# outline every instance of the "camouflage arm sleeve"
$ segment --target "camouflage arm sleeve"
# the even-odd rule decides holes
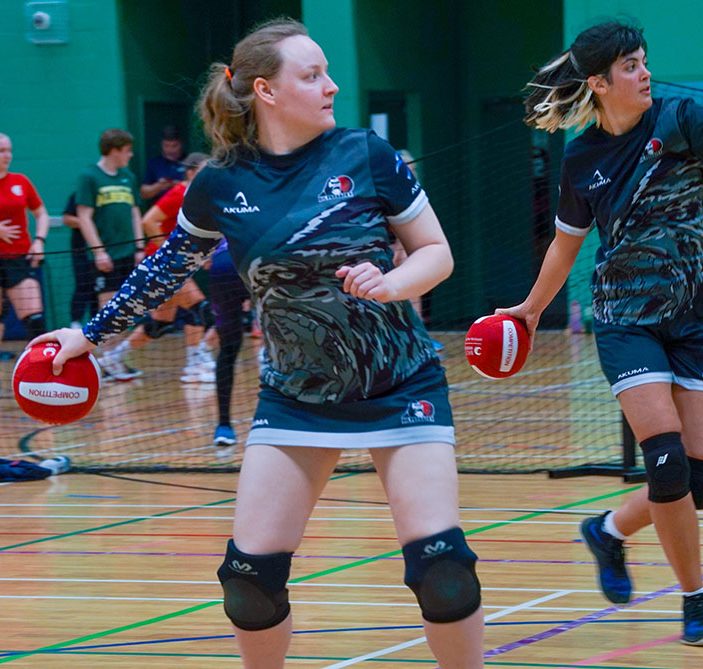
[[[181,286],[202,264],[219,242],[219,238],[205,238],[192,235],[178,225],[167,240],[155,254],[143,260],[133,271],[110,301],[83,328],[84,335],[94,344],[100,344],[108,338],[125,330],[132,325],[149,310],[158,306],[175,293]]]

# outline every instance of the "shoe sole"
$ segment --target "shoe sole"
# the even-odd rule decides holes
[[[224,439],[225,438],[214,439],[214,445],[220,447],[228,447],[236,445],[236,440]]]
[[[598,569],[597,578],[597,583],[602,594],[609,602],[616,604],[626,604],[630,602],[632,598],[631,596],[624,600],[611,599],[606,593],[600,580],[600,570],[601,572],[600,564],[594,552],[593,552],[583,529],[583,525],[579,525],[579,533],[585,545],[592,556]]]
[[[691,646],[702,647],[703,645],[703,638],[699,639],[695,641],[689,641],[683,638],[679,640],[682,644]]]

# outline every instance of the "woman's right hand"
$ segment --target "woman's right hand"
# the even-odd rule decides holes
[[[52,365],[54,375],[60,374],[66,361],[72,358],[77,357],[96,348],[96,345],[89,341],[83,334],[81,330],[66,328],[62,328],[49,332],[45,333],[31,340],[27,345],[28,348],[36,344],[53,341],[58,341],[61,347],[57,355],[54,357]]]
[[[21,231],[20,226],[10,224],[12,223],[11,219],[8,219],[0,221],[0,241],[9,244],[21,236]]]
[[[94,260],[96,268],[101,272],[106,273],[113,271],[114,267],[113,261],[110,256],[106,251],[102,250],[94,250]]]
[[[497,308],[494,312],[495,315],[508,315],[521,320],[525,323],[530,339],[530,350],[532,350],[535,334],[542,313],[537,313],[530,309],[526,302],[524,302],[509,308]]]

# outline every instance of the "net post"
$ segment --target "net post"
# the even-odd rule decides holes
[[[553,479],[595,475],[614,476],[621,476],[624,483],[638,483],[646,481],[645,471],[636,467],[636,440],[633,432],[622,411],[621,414],[622,456],[622,463],[618,465],[603,463],[596,463],[567,468],[548,470],[548,477]]]

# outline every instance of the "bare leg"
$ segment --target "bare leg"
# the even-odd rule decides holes
[[[7,295],[15,311],[17,318],[21,321],[26,317],[43,311],[41,291],[38,281],[31,278],[26,278],[14,287],[7,289]]]
[[[684,591],[694,591],[701,588],[700,550],[698,521],[692,497],[690,492],[685,498],[669,503],[650,503],[649,507],[651,516],[664,551]],[[639,443],[655,435],[667,432],[682,432],[682,426],[677,407],[674,401],[670,384],[660,383],[653,383],[636,387],[623,391],[618,399]],[[699,401],[699,410],[703,408],[703,402]],[[692,393],[697,396],[703,393]]]
[[[239,481],[234,526],[234,536],[237,547],[244,553],[259,554],[295,551],[299,545],[309,516],[339,457],[340,450],[334,449],[308,448],[297,447],[293,448],[253,445],[246,449]],[[246,631],[235,627],[236,635],[245,669],[280,669],[284,667],[285,655],[290,642],[292,619],[290,614],[283,622],[273,628],[257,631]]]
[[[371,456],[387,493],[400,543],[404,545],[411,541],[426,537],[459,525],[458,488],[454,449],[447,443],[409,445],[398,448],[374,449]],[[442,669],[479,669],[483,666],[483,612],[481,608],[469,617],[451,623],[434,623],[423,621],[429,645]]]
[[[623,503],[614,513],[614,521],[617,528],[621,533],[627,537],[631,536],[641,529],[651,524],[650,503],[648,499],[648,485],[644,487],[629,495],[628,494]]]

